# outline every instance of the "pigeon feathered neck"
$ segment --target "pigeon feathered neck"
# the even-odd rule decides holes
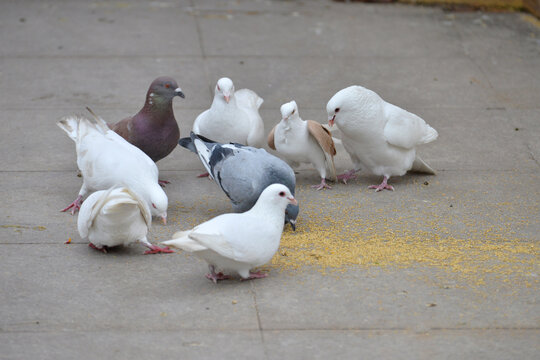
[[[145,103],[143,107],[133,118],[137,118],[142,116],[146,118],[150,118],[151,121],[163,123],[174,119],[174,115],[172,105],[173,98],[166,98],[155,93],[150,90],[147,93]]]

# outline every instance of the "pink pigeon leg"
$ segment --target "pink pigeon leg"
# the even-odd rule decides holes
[[[328,189],[332,189],[332,187],[327,184],[326,183],[325,178],[321,178],[321,183],[317,185],[312,185],[311,187],[317,190]]]
[[[160,247],[156,245],[152,244],[147,241],[141,241],[143,245],[150,249],[144,252],[145,255],[151,254],[164,253],[174,253],[174,250],[172,250],[168,247]]]
[[[164,180],[158,180],[158,184],[162,187],[163,187],[164,189],[165,185],[170,184],[170,181]]]
[[[215,283],[216,285],[218,280],[225,280],[230,279],[230,276],[229,275],[225,275],[221,272],[217,273],[215,272],[215,268],[213,265],[209,265],[210,274],[206,274],[206,278],[210,280]]]
[[[93,249],[104,253],[107,253],[107,246],[99,247],[92,243],[91,244],[90,242],[88,246]]]
[[[199,178],[209,177],[209,173],[207,172],[203,173],[202,173],[197,176]]]
[[[250,270],[250,274],[248,278],[244,279],[242,279],[242,281],[264,278],[268,276],[268,273],[260,271],[255,272],[251,272]]]
[[[79,195],[70,205],[62,210],[61,211],[61,212],[65,212],[70,209],[72,209],[71,214],[74,215],[76,211],[80,209],[80,205],[82,204],[82,200],[83,196],[81,195]]]
[[[387,176],[384,176],[383,182],[379,185],[372,185],[367,188],[372,189],[376,189],[376,192],[378,192],[385,189],[388,190],[394,191],[394,187],[390,185],[387,184],[388,178]]]
[[[347,184],[347,181],[353,179],[355,179],[357,176],[354,174],[360,170],[353,170],[355,169],[347,171],[346,172],[337,176],[337,180],[340,181],[340,180],[343,181],[344,184]]]

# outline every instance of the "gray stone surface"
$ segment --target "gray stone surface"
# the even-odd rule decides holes
[[[0,285],[0,359],[164,359],[334,359],[537,359],[540,353],[539,252],[508,260],[498,250],[513,245],[539,246],[540,119],[540,28],[520,13],[451,13],[430,7],[315,1],[224,0],[190,1],[23,1],[0,2],[0,100],[2,127],[0,134]],[[58,211],[74,199],[80,187],[73,142],[54,124],[63,115],[85,112],[86,105],[112,123],[140,110],[149,83],[160,74],[174,76],[187,96],[173,101],[182,136],[187,136],[196,116],[210,106],[217,78],[231,76],[237,88],[252,88],[265,100],[261,110],[267,132],[280,120],[279,105],[295,98],[302,118],[326,122],[325,102],[339,89],[356,83],[377,91],[384,99],[419,115],[440,132],[438,141],[419,148],[419,154],[439,172],[436,177],[415,173],[391,180],[396,192],[373,193],[365,187],[381,180],[365,171],[347,185],[336,184],[332,190],[317,193],[308,186],[319,182],[316,172],[306,164],[299,168],[297,194],[301,208],[298,237],[317,222],[339,232],[339,226],[349,226],[363,236],[416,233],[437,234],[443,243],[446,238],[460,239],[464,250],[489,242],[478,265],[452,271],[449,263],[391,263],[387,266],[348,266],[343,273],[305,265],[296,270],[268,264],[269,278],[252,282],[226,281],[215,285],[205,279],[206,263],[187,254],[145,255],[142,245],[114,248],[107,255],[92,251],[76,232],[76,217]],[[154,222],[149,238],[153,243],[171,238],[172,234],[232,209],[228,200],[213,182],[195,177],[203,170],[196,156],[179,147],[159,164],[161,178],[168,179],[169,225]],[[339,146],[335,164],[340,172],[352,166],[343,148]]]

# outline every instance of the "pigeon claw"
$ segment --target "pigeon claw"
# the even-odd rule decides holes
[[[377,193],[378,192],[383,190],[387,190],[394,191],[394,187],[388,184],[387,185],[388,177],[384,176],[383,182],[381,184],[377,185],[372,185],[367,188],[370,189],[375,189]]]
[[[221,272],[217,273],[212,273],[206,274],[206,278],[210,280],[215,284],[217,284],[217,281],[220,280],[226,280],[232,278],[228,275],[226,275]]]
[[[175,251],[170,249],[169,247],[161,247],[154,245],[150,245],[148,250],[143,253],[146,255],[150,254],[165,253],[174,253]]]
[[[72,203],[68,205],[69,206],[60,211],[63,212],[65,212],[70,209],[72,209],[71,212],[72,216],[73,215],[80,209],[80,205],[82,204],[82,197],[80,194]]]
[[[88,246],[93,249],[101,252],[106,254],[107,252],[107,246],[105,246],[99,247],[92,243],[88,243],[90,244]]]
[[[356,170],[351,170],[339,175],[337,175],[337,179],[338,181],[342,181],[345,184],[347,184],[347,181],[352,179],[356,179],[358,177],[354,174],[358,171]]]
[[[317,185],[312,185],[311,187],[319,191],[319,190],[326,189],[332,189],[332,187],[327,184],[324,178],[322,178],[321,183]]]
[[[167,184],[170,184],[170,181],[164,180],[158,180],[158,184],[162,187],[164,188]]]
[[[262,271],[252,272],[250,271],[249,277],[241,280],[244,281],[248,280],[264,278],[268,276],[268,273]]]
[[[199,178],[209,177],[209,173],[207,172],[203,173],[202,173],[196,176]]]

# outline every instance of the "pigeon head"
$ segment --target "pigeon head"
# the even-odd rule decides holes
[[[230,99],[233,95],[235,90],[234,85],[231,79],[225,77],[220,79],[219,79],[216,85],[215,90],[215,96],[222,96],[227,103],[229,103]]]
[[[161,187],[155,182],[155,185],[148,188],[150,208],[152,215],[161,218],[163,224],[166,224],[167,214],[168,200],[167,196]]]
[[[293,230],[294,232],[296,228],[296,220],[299,213],[299,207],[298,205],[288,204],[285,210],[285,223],[290,223]]]
[[[276,183],[268,186],[263,191],[260,196],[255,206],[256,206],[260,203],[263,204],[273,206],[280,208],[284,212],[288,204],[298,205],[297,201],[285,185]]]
[[[286,121],[290,119],[296,119],[298,116],[298,108],[296,103],[293,99],[293,101],[283,104],[280,109],[282,117],[283,120]]]
[[[150,86],[147,93],[147,101],[150,105],[159,104],[169,104],[176,95],[185,99],[185,96],[175,80],[169,77],[159,77],[153,81]]]
[[[338,92],[331,98],[327,104],[326,108],[328,116],[328,122],[329,126],[333,126],[335,122],[338,122],[344,112],[351,110],[354,105],[354,99],[357,86],[350,86],[350,87],[343,89]]]

